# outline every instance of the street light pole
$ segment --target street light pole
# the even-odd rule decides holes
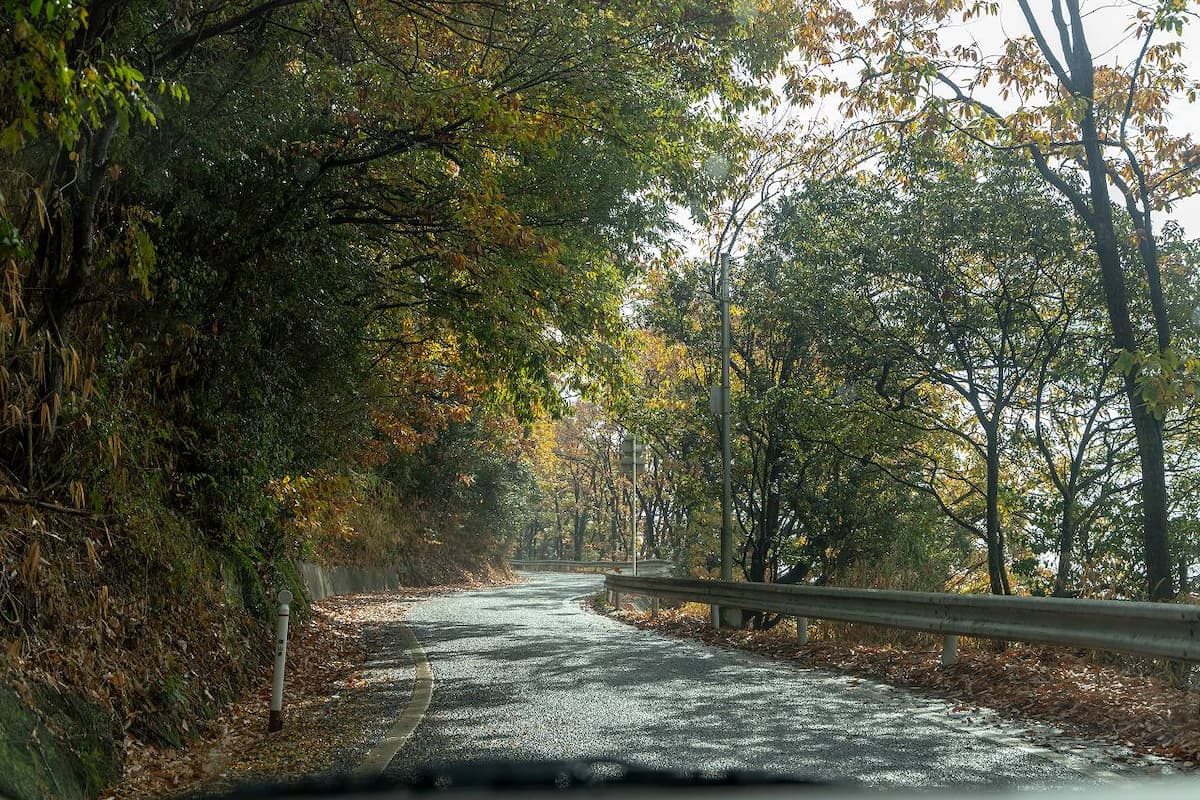
[[[723,251],[720,255],[721,345],[722,356],[721,371],[721,439],[723,488],[722,503],[721,554],[721,580],[732,581],[732,560],[733,556],[732,535],[731,441],[730,436],[731,405],[730,400],[730,357],[731,345],[728,253]]]
[[[635,433],[630,431],[621,438],[620,463],[621,471],[631,478],[631,529],[633,574],[637,575],[638,527],[637,516],[637,482],[639,461],[641,462],[644,445],[639,444]]]
[[[637,445],[636,434],[633,434],[632,442],[633,446],[632,479],[631,504],[632,561],[634,577],[638,575],[637,557],[638,553],[637,516]]]

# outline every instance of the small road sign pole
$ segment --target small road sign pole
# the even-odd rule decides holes
[[[644,444],[637,440],[636,434],[629,432],[621,439],[620,454],[620,462],[621,470],[631,478],[631,527],[632,549],[632,566],[634,576],[638,574],[637,556],[638,546],[637,517],[637,478],[640,466],[644,472]]]
[[[274,669],[268,731],[274,733],[283,729],[282,707],[290,608],[293,596],[289,590],[285,589],[279,592],[277,597],[278,609],[277,616]]]

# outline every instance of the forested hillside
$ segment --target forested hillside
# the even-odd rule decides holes
[[[803,39],[778,74],[785,106],[815,113],[764,115],[744,127],[748,151],[711,166],[722,178],[709,205],[691,211],[700,243],[664,252],[639,283],[629,311],[635,333],[633,387],[612,404],[578,406],[571,418],[544,430],[538,469],[546,495],[520,546],[528,555],[629,555],[636,539],[639,555],[673,558],[699,574],[717,574],[722,468],[719,435],[721,259],[730,271],[733,530],[735,571],[747,580],[1163,600],[1191,592],[1200,569],[1200,507],[1196,505],[1198,289],[1194,210],[1200,159],[1194,123],[1179,122],[1198,93],[1184,45],[1194,3],[1053,4],[879,3],[813,5],[804,19],[828,32],[825,39]],[[645,440],[651,455],[636,487],[619,468],[618,442],[631,433]]]
[[[509,557],[668,557],[681,573],[716,574],[721,508],[719,426],[709,407],[721,367],[718,267],[730,266],[734,553],[739,580],[1166,600],[1186,599],[1200,573],[1200,295],[1197,232],[1178,212],[1200,189],[1200,143],[1173,115],[1198,94],[1184,42],[1197,7],[1187,0],[1111,4],[1122,40],[1099,42],[1078,1],[1011,8],[1026,32],[1001,35],[990,54],[953,31],[1003,13],[997,4],[960,1],[568,0],[0,0],[0,766],[0,793],[34,797],[50,773],[65,796],[92,796],[120,773],[122,748],[179,743],[239,692],[269,654],[267,626],[275,590],[300,590],[299,561],[393,568],[407,584],[445,583],[504,570]],[[618,445],[628,432],[648,443],[649,461],[636,486],[619,468]]]
[[[769,4],[749,17],[703,1],[663,9],[658,3],[192,2],[5,0],[0,7],[0,408],[0,639],[14,692],[70,743],[91,793],[112,779],[122,739],[172,743],[233,693],[268,649],[262,621],[276,588],[295,585],[297,559],[398,566],[407,582],[438,582],[501,567],[535,490],[523,423],[564,408],[564,393],[621,377],[622,297],[640,255],[666,228],[669,204],[705,190],[696,165],[734,126],[721,109],[743,108],[765,95],[758,84],[788,48],[789,27]],[[27,749],[23,717],[5,711],[14,761]]]
[[[746,580],[1099,597],[1145,597],[1146,581],[1140,529],[1136,444],[1121,390],[1121,367],[1111,350],[1086,233],[1026,164],[974,150],[953,162],[930,152],[900,153],[892,175],[808,182],[773,199],[763,210],[760,234],[732,266],[735,561]],[[719,382],[719,332],[711,261],[681,258],[654,271],[641,289],[635,389],[614,415],[585,403],[568,419],[547,427],[538,468],[548,493],[521,546],[533,556],[629,555],[632,483],[618,466],[618,442],[627,428],[643,436],[651,453],[637,486],[638,555],[680,560],[707,575],[717,563],[721,478],[717,420],[709,408],[709,387]],[[1195,498],[1197,410],[1190,394],[1162,411],[1171,501],[1171,549],[1178,589],[1187,592],[1200,564]],[[1195,351],[1195,244],[1169,225],[1158,242],[1165,261],[1178,265],[1167,276],[1177,347]]]

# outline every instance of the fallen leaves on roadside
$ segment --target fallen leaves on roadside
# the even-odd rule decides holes
[[[791,622],[764,631],[713,629],[704,608],[686,606],[681,609],[663,609],[657,617],[635,610],[622,610],[615,615],[626,622],[664,634],[700,640],[715,646],[748,650],[808,666],[828,668],[900,686],[922,688],[961,703],[956,708],[982,707],[1054,725],[1068,734],[1124,745],[1135,751],[1172,759],[1185,769],[1200,763],[1200,694],[1173,687],[1157,677],[1138,674],[1101,662],[1090,652],[1012,643],[998,653],[990,642],[961,641],[957,666],[941,667],[937,648],[912,648],[830,639],[811,639],[805,646],[797,643]]]
[[[294,626],[289,641],[284,704],[284,729],[276,734],[266,732],[273,665],[261,667],[253,689],[202,728],[196,741],[181,749],[158,748],[133,739],[126,740],[125,778],[104,796],[113,800],[132,798],[165,798],[198,791],[217,791],[244,781],[285,780],[330,770],[341,756],[361,742],[369,725],[362,718],[365,713],[394,715],[395,708],[366,708],[358,699],[365,692],[363,666],[367,658],[365,632],[372,627],[398,620],[413,601],[459,589],[488,585],[474,581],[452,587],[403,588],[394,592],[334,596],[313,605],[305,624]]]

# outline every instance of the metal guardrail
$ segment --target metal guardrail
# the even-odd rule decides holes
[[[518,559],[509,561],[511,568],[519,570],[605,573],[617,570],[632,574],[634,564],[630,561],[612,561],[537,560]],[[669,575],[673,568],[673,562],[661,559],[639,559],[637,565],[639,573],[660,576]]]
[[[716,621],[720,608],[761,610],[798,617],[798,638],[807,641],[807,618],[871,624],[945,635],[942,663],[956,663],[958,635],[1072,646],[1181,660],[1200,661],[1200,606],[1142,602],[976,595],[746,583],[608,574],[604,584],[618,607],[621,594],[634,594],[653,598],[704,603],[713,606]]]

